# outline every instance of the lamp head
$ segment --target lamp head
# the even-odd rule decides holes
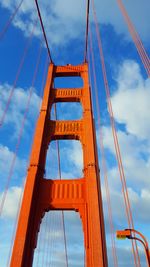
[[[120,230],[116,232],[116,235],[117,239],[122,239],[131,238],[131,231],[127,229],[123,230]]]

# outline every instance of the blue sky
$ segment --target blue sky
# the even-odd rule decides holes
[[[95,0],[98,19],[101,26],[101,33],[108,77],[111,92],[113,109],[117,127],[118,135],[127,182],[135,226],[136,229],[141,231],[150,242],[149,227],[150,216],[149,211],[150,189],[150,122],[149,104],[150,94],[150,82],[147,78],[146,73],[117,6],[117,0],[107,0],[103,1]],[[85,1],[63,0],[39,1],[50,47],[55,64],[80,64],[83,60],[84,53],[85,19]],[[29,112],[27,116],[24,129],[19,148],[2,215],[0,219],[0,267],[6,267],[13,233],[17,209],[25,178],[34,129],[40,106],[44,70],[47,52],[42,42],[42,51],[37,78],[34,85]],[[35,28],[35,32],[14,92],[3,126],[0,131],[0,166],[1,172],[0,197],[1,201],[14,154],[23,117],[26,107],[33,76],[42,38],[41,30],[39,23]],[[10,91],[14,82],[24,49],[26,46],[35,21],[37,17],[34,1],[25,0],[18,14],[4,37],[0,42],[0,117],[2,116]],[[120,182],[114,155],[114,149],[108,114],[96,39],[94,26],[92,26],[97,77],[101,108],[103,136],[107,158],[108,174],[111,195],[113,218],[115,229],[123,229],[127,227]],[[43,253],[40,247],[40,243],[45,245],[48,251],[48,243],[54,243],[55,265],[57,267],[64,265],[63,239],[61,227],[58,222],[53,230],[53,234],[49,235],[48,226],[53,219],[54,223],[61,214],[53,215],[47,214],[44,218],[39,237],[34,264],[35,266],[39,254],[39,267],[42,263]],[[67,232],[67,239],[69,254],[69,267],[83,266],[83,239],[81,225],[78,215],[73,213],[65,213],[65,221]],[[148,53],[150,52],[150,44],[149,35],[150,29],[149,16],[150,4],[148,0],[135,1],[123,1]],[[60,141],[62,177],[66,178],[82,176],[82,156],[81,145],[77,142]],[[130,241],[116,241],[119,267],[133,266]],[[73,103],[71,107],[64,103],[57,106],[59,119],[78,119],[82,117],[82,107]],[[58,177],[56,145],[54,141],[49,148],[46,167],[46,177],[51,178]],[[0,0],[0,32],[19,1],[5,0]],[[110,234],[107,210],[106,196],[102,169],[101,177],[109,262],[109,267],[113,267],[110,243]],[[146,266],[143,250],[140,246],[142,266]],[[71,86],[81,86],[81,81],[77,79],[71,82]],[[56,80],[56,86],[64,85],[70,81]],[[97,135],[99,134],[96,115],[94,112],[96,125]],[[47,262],[51,261],[51,255],[47,255]]]

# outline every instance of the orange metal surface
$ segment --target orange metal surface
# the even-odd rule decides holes
[[[73,210],[79,212],[82,220],[84,235],[84,240],[86,256],[86,267],[107,267],[107,259],[103,213],[98,161],[94,123],[92,111],[90,89],[88,77],[88,66],[86,63],[81,65],[75,66],[70,65],[64,66],[55,66],[50,63],[41,109],[37,123],[27,177],[18,224],[10,265],[12,267],[31,267],[41,220],[45,212],[52,210]],[[47,150],[50,142],[57,139],[76,139],[80,140],[83,150],[84,166],[83,175],[80,179],[64,180],[45,180],[44,174]],[[81,102],[83,107],[83,119],[74,121],[50,121],[50,111],[53,103],[58,102],[73,102]],[[53,82],[55,77],[64,77],[67,76],[81,76],[84,83],[83,88],[65,89],[53,89]]]

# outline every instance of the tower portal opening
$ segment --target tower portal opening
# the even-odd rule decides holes
[[[49,149],[48,148],[45,170],[46,170],[45,174],[45,178],[50,179],[60,179],[58,169],[59,168],[58,161],[58,155],[57,146],[59,145],[60,164],[61,174],[61,178],[64,179],[70,179],[79,178],[83,177],[83,153],[81,143],[77,140],[61,140],[57,141],[58,140],[50,142]]]
[[[50,211],[45,213],[40,226],[40,230],[38,234],[37,244],[36,248],[34,252],[34,256],[33,267],[40,266],[66,266],[66,257],[68,262],[68,266],[77,266],[84,267],[84,245],[82,225],[80,217],[78,212],[70,211],[54,211]]]
[[[57,88],[79,88],[83,87],[83,79],[79,76],[72,77],[72,76],[70,77],[56,77],[54,80],[54,87]]]
[[[53,120],[56,120],[56,114],[57,112],[57,120],[77,120],[81,119],[83,115],[83,111],[81,103],[77,102],[71,102],[69,103],[64,102],[60,103],[56,103],[52,105],[51,114],[50,118]],[[53,105],[56,105],[56,113],[55,112],[55,106]]]

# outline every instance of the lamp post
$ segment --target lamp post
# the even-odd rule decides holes
[[[138,231],[134,229],[124,229],[126,230],[117,231],[116,233],[116,237],[119,239],[124,239],[128,238],[129,239],[133,239],[138,241],[141,242],[144,247],[146,255],[146,256],[148,267],[150,267],[150,257],[149,246],[147,241],[145,237]],[[140,238],[136,236],[136,235],[140,236]]]

